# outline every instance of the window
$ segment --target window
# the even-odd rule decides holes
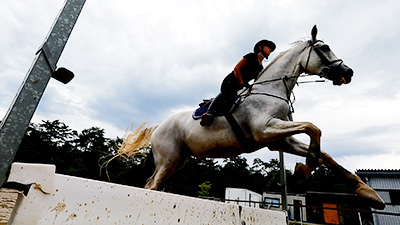
[[[271,207],[280,208],[280,199],[276,198],[272,198],[266,197],[264,200],[264,202],[267,207]]]

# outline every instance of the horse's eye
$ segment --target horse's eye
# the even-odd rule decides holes
[[[330,51],[330,47],[328,45],[324,45],[320,47],[321,50],[326,52],[329,51]]]

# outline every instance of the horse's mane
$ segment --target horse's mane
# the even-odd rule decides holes
[[[261,71],[258,76],[255,80],[256,81],[258,80],[265,71],[275,63],[288,52],[299,45],[303,44],[304,43],[308,41],[304,39],[301,40],[296,41],[292,43],[291,42],[292,47],[285,51],[279,53],[277,57],[276,57]]]

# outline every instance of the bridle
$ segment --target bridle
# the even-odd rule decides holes
[[[307,73],[307,70],[311,54],[312,50],[318,55],[322,63],[325,67],[323,72],[326,73],[326,77],[329,79],[333,77],[330,77],[333,75],[332,71],[336,71],[343,63],[343,61],[342,59],[338,59],[330,61],[321,51],[321,49],[315,46],[316,43],[321,42],[323,43],[323,41],[319,40],[309,40],[308,42],[310,47],[310,51],[309,52],[304,70],[305,73]],[[322,76],[321,73],[319,76],[323,77]],[[323,45],[326,46],[328,45]]]

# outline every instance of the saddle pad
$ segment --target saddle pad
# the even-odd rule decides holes
[[[203,100],[203,102],[199,104],[199,108],[198,108],[193,112],[192,117],[195,120],[200,119],[203,114],[207,112],[213,100],[214,99],[206,99],[208,100]],[[241,99],[241,98],[239,95],[236,100],[230,105],[228,106],[226,111],[231,112],[231,114],[239,103]],[[222,110],[221,112],[216,112],[218,113],[214,116],[222,116],[223,114]]]
[[[202,115],[208,111],[208,109],[210,106],[212,102],[212,100],[203,100],[203,102],[199,104],[200,107],[193,112],[192,117],[195,120],[200,119]]]

